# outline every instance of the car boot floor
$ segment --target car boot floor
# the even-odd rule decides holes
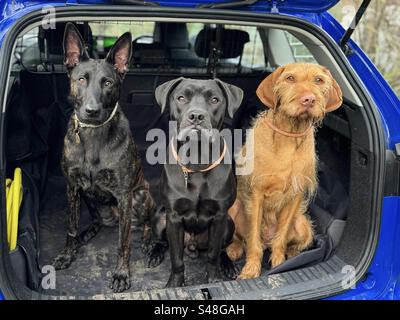
[[[56,271],[56,289],[42,292],[51,295],[74,296],[89,296],[112,293],[109,287],[111,276],[116,264],[117,258],[118,227],[111,228],[103,227],[96,236],[83,246],[79,248],[76,257],[68,269]],[[65,243],[67,228],[67,208],[64,177],[50,177],[48,183],[43,201],[42,210],[40,218],[40,239],[41,247],[40,260],[41,266],[52,264],[53,259],[61,252]],[[142,228],[134,224],[132,231],[132,240],[130,264],[131,282],[130,292],[164,288],[170,273],[170,265],[169,252],[167,251],[164,261],[157,268],[145,268],[144,255],[141,250],[141,240]],[[202,251],[196,260],[185,255],[185,279],[186,285],[196,285],[204,282],[206,263],[206,253]],[[90,222],[87,211],[83,207],[81,221],[81,228],[88,226]],[[240,260],[237,264],[238,270],[244,263]]]

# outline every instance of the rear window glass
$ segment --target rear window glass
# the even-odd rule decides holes
[[[313,63],[317,63],[317,62],[313,56],[304,44],[293,35],[286,31],[285,30],[285,34],[292,51],[293,55],[294,58],[296,62]]]
[[[126,32],[131,32],[133,41],[140,43],[153,43],[153,37],[155,22],[146,22],[142,21],[124,22],[125,21],[117,22],[112,21],[110,22],[90,22],[89,25],[92,34],[93,40],[93,46],[99,54],[106,52],[108,48],[110,48],[117,39],[121,35]]]
[[[129,72],[156,72],[171,71],[179,73],[212,73],[215,69],[220,73],[230,74],[253,73],[264,72],[273,65],[278,65],[268,54],[267,30],[256,26],[234,25],[226,25],[209,23],[191,22],[186,23],[178,22],[132,21],[93,21],[76,23],[85,39],[90,55],[95,58],[104,58],[118,37],[126,32],[131,32],[133,43],[133,57]],[[64,70],[62,42],[65,23],[59,23],[54,30],[44,30],[39,27],[34,28],[18,39],[14,60],[14,70],[27,69],[31,71],[41,71]],[[296,62],[316,62],[314,58],[305,45],[294,36],[286,31],[282,31],[282,36],[287,45],[278,46],[278,58],[281,54],[279,50],[288,52],[282,52],[282,56],[291,56]]]
[[[237,29],[242,30],[248,33],[250,41],[245,44],[242,59],[242,65],[251,68],[265,68],[266,64],[266,60],[265,58],[263,45],[261,40],[259,31],[257,27],[249,26],[226,25],[225,28],[230,29]],[[239,60],[239,57],[235,59]]]

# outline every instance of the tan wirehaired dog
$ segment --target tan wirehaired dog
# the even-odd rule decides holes
[[[238,260],[246,251],[246,262],[239,277],[243,279],[260,276],[263,253],[267,247],[271,250],[270,260],[271,266],[275,267],[309,247],[313,241],[313,231],[312,224],[306,213],[307,207],[317,188],[317,159],[315,149],[314,130],[316,125],[320,124],[326,113],[338,109],[342,103],[342,91],[327,68],[315,64],[295,63],[280,67],[260,83],[256,93],[259,98],[269,109],[254,121],[254,158],[247,161],[254,161],[252,174],[245,176],[238,176],[238,199],[230,210],[230,215],[234,219],[236,229],[233,243],[228,248],[227,253],[232,260]],[[242,151],[246,155],[245,146]]]

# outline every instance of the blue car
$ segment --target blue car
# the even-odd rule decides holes
[[[400,299],[400,249],[395,247],[400,241],[400,101],[373,63],[351,38],[351,34],[371,1],[364,0],[350,29],[346,31],[327,10],[335,5],[339,0],[190,0],[172,1],[103,0],[43,1],[1,0],[0,5],[0,101],[2,110],[0,124],[0,180],[5,189],[1,188],[0,233],[0,297],[4,299],[56,299],[60,297],[75,299],[97,298],[154,299]],[[120,104],[129,120],[134,138],[141,154],[144,172],[155,200],[159,202],[158,183],[161,166],[147,163],[145,155],[150,142],[145,137],[150,128],[164,128],[166,121],[154,99],[154,89],[160,84],[180,76],[200,79],[217,78],[240,87],[244,92],[244,100],[234,119],[226,119],[226,125],[241,129],[248,128],[253,117],[264,108],[256,96],[255,91],[259,83],[279,66],[294,62],[318,63],[327,67],[342,89],[344,98],[342,107],[326,116],[316,134],[316,144],[319,160],[318,173],[319,185],[317,194],[308,212],[314,222],[315,240],[311,248],[271,269],[266,258],[260,278],[245,280],[228,280],[207,284],[203,279],[205,260],[202,251],[197,259],[185,257],[187,285],[180,289],[164,289],[170,269],[169,258],[156,268],[145,268],[140,247],[140,237],[134,226],[131,260],[132,283],[129,291],[114,294],[107,286],[117,253],[117,229],[104,228],[89,244],[78,249],[76,258],[68,269],[55,272],[51,263],[64,245],[67,225],[65,182],[59,165],[66,128],[73,110],[68,99],[69,83],[63,60],[62,40],[66,22],[73,22],[86,42],[88,51],[93,58],[104,58],[117,37],[129,30],[133,36],[133,56],[121,93]],[[10,213],[16,205],[18,209],[13,221],[15,241],[10,240]],[[22,177],[22,187],[12,189],[10,182],[17,183],[17,171]],[[82,210],[82,226],[90,221],[84,204]],[[23,200],[12,202],[17,191]],[[244,261],[237,261],[238,269]]]

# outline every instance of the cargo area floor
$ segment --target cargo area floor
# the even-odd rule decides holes
[[[117,259],[118,227],[109,228],[103,227],[96,236],[78,250],[77,256],[68,269],[56,271],[56,289],[51,293],[58,295],[80,295],[89,296],[101,293],[109,293],[113,291],[108,287]],[[51,177],[48,182],[46,193],[44,198],[40,220],[41,265],[49,265],[62,249],[65,243],[67,228],[67,209],[65,183],[64,177]],[[141,244],[140,240],[142,231],[141,227],[134,223],[132,231],[133,236],[130,262],[131,270],[131,287],[128,291],[139,291],[163,288],[168,280],[170,269],[170,263],[168,250],[162,264],[155,268],[146,268],[144,264],[144,255],[141,251]],[[201,252],[198,258],[193,259],[185,255],[185,275],[186,285],[192,285],[204,283],[206,252]],[[80,225],[82,229],[89,225],[90,219],[86,209],[83,205]]]
[[[40,299],[46,298],[83,299],[91,298],[98,299],[283,299],[291,299],[303,298],[304,292],[311,292],[310,298],[318,295],[319,289],[342,281],[343,275],[341,271],[345,264],[338,256],[333,256],[328,260],[314,266],[277,274],[269,275],[265,274],[269,267],[267,261],[269,255],[265,255],[263,263],[263,275],[255,279],[235,281],[224,281],[219,283],[205,284],[206,253],[202,252],[196,260],[185,255],[185,277],[186,287],[178,288],[164,289],[170,273],[170,262],[168,250],[162,264],[152,269],[144,267],[144,256],[140,249],[141,228],[134,223],[130,265],[131,269],[131,288],[123,293],[114,294],[109,287],[112,272],[116,264],[117,254],[118,228],[102,228],[98,234],[87,244],[80,248],[75,259],[69,268],[56,272],[56,289],[42,290]],[[42,205],[42,209],[40,217],[40,266],[49,265],[62,249],[65,242],[67,226],[67,211],[65,179],[59,176],[49,177]],[[82,229],[88,226],[90,222],[88,213],[83,205],[80,225]],[[241,260],[236,263],[239,271],[245,261]],[[309,291],[310,287],[314,290]]]

